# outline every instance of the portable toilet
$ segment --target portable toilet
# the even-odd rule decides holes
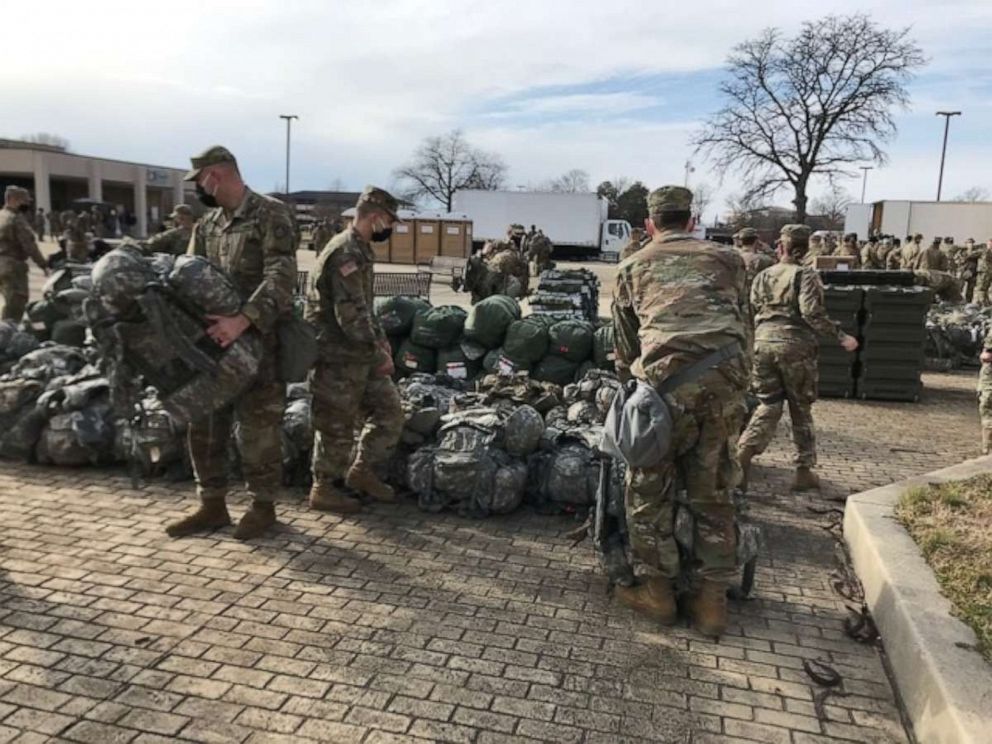
[[[440,254],[441,240],[441,222],[434,215],[419,215],[415,223],[416,263],[428,263],[430,259]]]
[[[442,222],[441,231],[441,246],[440,255],[445,256],[464,258],[469,256],[470,237],[467,228],[470,223],[459,215],[445,215]]]

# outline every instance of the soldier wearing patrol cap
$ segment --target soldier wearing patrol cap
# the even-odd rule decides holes
[[[313,273],[315,278],[308,296],[305,317],[316,329],[320,355],[310,379],[314,433],[313,484],[309,499],[312,509],[342,513],[359,512],[362,503],[345,489],[363,493],[380,502],[394,502],[393,489],[379,479],[374,468],[384,462],[399,439],[404,421],[400,397],[391,377],[394,370],[390,346],[374,312],[373,277],[374,253],[370,243],[387,240],[399,218],[397,200],[383,189],[368,185],[357,200],[355,220],[350,228],[334,237],[321,252]],[[355,429],[362,431],[356,446]]]
[[[21,210],[32,202],[30,194],[25,188],[7,185],[4,196],[4,205],[0,212],[0,295],[4,304],[0,318],[17,322],[21,320],[29,298],[28,269],[27,260],[31,260],[48,275],[47,264],[37,245],[33,232]]]
[[[806,225],[786,225],[781,232],[778,264],[757,276],[751,290],[751,303],[756,331],[751,385],[760,403],[739,442],[739,459],[744,475],[743,487],[746,488],[752,458],[765,451],[774,436],[786,402],[789,406],[794,441],[797,451],[793,490],[817,489],[819,482],[813,470],[816,464],[815,440],[811,407],[816,398],[818,336],[834,339],[848,352],[857,350],[857,340],[843,332],[827,315],[824,305],[824,289],[818,273],[802,264],[809,244],[810,230]]]
[[[692,192],[680,186],[666,186],[653,191],[647,199],[649,216],[644,225],[652,240],[619,266],[612,308],[618,371],[624,379],[634,377],[666,397],[673,418],[670,452],[653,466],[628,470],[626,508],[630,544],[640,582],[631,588],[615,587],[618,600],[662,624],[674,624],[677,612],[673,582],[680,574],[680,557],[674,534],[676,492],[684,487],[695,519],[693,558],[695,586],[687,607],[694,627],[705,635],[720,636],[727,622],[726,590],[736,568],[735,508],[731,495],[738,473],[732,452],[742,419],[748,374],[745,352],[747,340],[747,305],[744,262],[737,250],[692,237]]]
[[[842,244],[834,251],[833,255],[852,259],[849,269],[856,269],[860,267],[861,256],[858,241],[858,237],[856,233],[849,233],[844,236]]]
[[[621,252],[620,257],[620,261],[625,260],[641,249],[645,236],[645,232],[641,228],[633,227],[628,243]]]
[[[231,524],[226,505],[228,458],[227,454],[234,420],[238,421],[241,468],[252,502],[233,534],[240,541],[260,536],[275,524],[274,499],[282,484],[282,452],[281,429],[286,385],[277,378],[277,323],[291,316],[296,279],[297,234],[292,214],[286,204],[253,191],[242,181],[235,157],[225,148],[215,145],[193,159],[185,180],[195,181],[198,198],[210,209],[194,228],[187,253],[204,256],[229,275],[243,297],[241,312],[233,316],[209,316],[208,335],[222,347],[227,347],[245,332],[257,333],[262,340],[263,356],[257,377],[231,406],[189,425],[188,440],[201,505],[198,511],[166,528],[169,535],[176,537],[219,528]]]
[[[158,234],[140,244],[143,250],[148,254],[157,253],[165,253],[177,256],[186,253],[192,235],[195,218],[192,210],[187,204],[178,204],[168,217],[174,222],[174,227]]]

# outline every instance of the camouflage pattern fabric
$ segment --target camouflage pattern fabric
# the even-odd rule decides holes
[[[861,259],[860,252],[856,243],[845,241],[836,249],[832,255],[842,257],[854,258],[853,264],[851,268],[855,269],[860,268],[860,263]]]
[[[815,259],[819,256],[826,256],[831,255],[830,249],[819,236],[812,236],[809,241],[809,248],[802,260],[802,266],[813,267],[815,264]]]
[[[982,447],[983,454],[992,454],[992,364],[983,363],[980,370],[977,390],[979,411],[982,429],[983,442]],[[982,348],[992,351],[992,330],[990,330],[985,337]]]
[[[736,545],[732,491],[739,477],[734,443],[743,417],[747,372],[743,355],[680,387],[667,397],[673,416],[673,443],[669,455],[653,469],[632,469],[627,476],[626,510],[632,550],[641,574],[678,577],[680,557],[674,535],[677,486],[685,487],[697,528],[694,556],[700,575],[715,580],[730,580],[734,569]],[[663,230],[647,245],[619,266],[614,296],[613,315],[618,372],[623,376],[633,375],[657,386],[678,370],[697,361],[702,356],[734,342],[745,345],[748,319],[744,262],[736,250],[693,238],[685,233]]]
[[[375,368],[384,360],[380,346],[386,337],[374,312],[373,277],[374,254],[370,244],[352,228],[332,238],[320,254],[315,271],[316,279],[308,297],[305,316],[317,331],[320,358],[311,376],[313,426],[316,430],[313,457],[314,480],[342,478],[351,464],[356,432],[361,427],[356,455],[371,466],[384,461],[399,439],[404,421],[401,400],[392,379],[375,375]]]
[[[865,269],[884,270],[887,266],[887,256],[892,250],[892,244],[886,241],[881,242],[869,242],[862,248],[861,255],[861,268]]]
[[[819,336],[841,340],[841,329],[826,314],[822,281],[814,270],[791,263],[780,263],[759,275],[752,288],[751,299],[755,320],[755,343],[752,376],[752,387],[759,400],[759,405],[740,440],[740,446],[750,448],[759,454],[765,450],[773,438],[787,400],[790,408],[797,466],[812,467],[816,464],[815,443],[811,407],[817,396],[817,352]]]
[[[310,384],[313,397],[312,408],[312,419],[315,432],[313,458],[314,479],[330,481],[344,477],[353,460],[353,451],[356,459],[372,466],[384,463],[399,440],[404,424],[404,416],[401,399],[394,383],[389,377],[376,376],[374,366],[366,363],[345,363],[329,364],[320,361],[311,374]],[[360,428],[360,434],[356,444],[356,432]]]
[[[797,452],[794,462],[798,466],[811,468],[816,465],[815,436],[811,408],[817,397],[817,350],[815,345],[800,341],[772,342],[765,340],[755,344],[751,389],[759,399],[759,404],[739,442],[739,446],[752,448],[757,453],[764,452],[773,439],[783,412],[784,404],[788,402],[794,441]]]
[[[226,454],[234,421],[239,423],[242,471],[248,491],[254,500],[271,501],[281,484],[282,453],[281,426],[285,400],[285,385],[277,381],[277,321],[290,316],[296,281],[296,250],[298,240],[290,210],[284,203],[246,189],[243,201],[230,215],[222,208],[211,209],[194,228],[187,253],[203,256],[231,277],[243,301],[241,312],[261,335],[263,354],[257,379],[233,405],[189,426],[188,441],[199,493],[205,498],[222,498],[226,489]]]
[[[979,256],[977,263],[977,275],[973,293],[970,300],[982,306],[990,305],[989,290],[992,285],[992,247],[987,245],[978,250]]]
[[[47,265],[38,247],[33,233],[25,217],[7,206],[0,208],[0,292],[4,305],[0,319],[19,321],[27,305],[29,297],[27,260],[31,258],[41,269]]]
[[[902,264],[902,269],[910,269],[916,271],[934,271],[949,272],[950,266],[946,254],[942,252],[939,246],[935,245],[931,245],[925,249],[914,251],[908,260],[904,260]]]
[[[143,250],[146,254],[163,253],[178,256],[186,253],[192,234],[192,228],[182,227],[176,227],[158,234],[140,243]]]
[[[521,287],[519,296],[526,296],[529,286],[529,267],[517,250],[513,248],[511,244],[501,241],[495,244],[485,260],[487,265],[492,271],[507,277],[515,277],[519,282]]]

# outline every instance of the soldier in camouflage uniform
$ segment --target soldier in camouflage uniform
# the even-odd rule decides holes
[[[62,221],[65,231],[64,235],[66,243],[65,248],[66,255],[70,261],[82,263],[88,259],[89,253],[87,233],[89,224],[89,217],[87,213],[76,214],[68,210],[62,214]]]
[[[176,537],[227,526],[231,521],[226,507],[228,450],[234,420],[238,421],[241,468],[252,503],[233,533],[236,539],[245,540],[261,536],[276,523],[274,500],[282,484],[282,425],[286,386],[277,377],[277,323],[291,317],[297,270],[296,253],[298,241],[292,212],[286,204],[253,191],[243,183],[235,158],[226,148],[214,146],[192,159],[192,168],[185,179],[195,181],[198,196],[209,210],[195,227],[187,252],[203,256],[230,275],[244,300],[240,314],[228,317],[211,316],[207,334],[224,348],[248,331],[258,333],[262,341],[263,355],[256,379],[232,405],[190,425],[188,443],[201,504],[197,512],[167,527],[167,534]]]
[[[759,405],[740,440],[739,457],[746,483],[752,458],[764,452],[774,436],[786,402],[788,402],[797,454],[793,490],[806,490],[819,487],[818,477],[812,471],[816,464],[815,439],[811,407],[817,396],[817,374],[818,336],[835,339],[849,352],[856,350],[858,341],[842,332],[825,312],[823,286],[817,272],[802,265],[803,255],[807,249],[810,231],[806,225],[787,225],[782,230],[780,242],[780,262],[757,277],[751,291],[751,303],[755,326],[755,343],[752,378]]]
[[[621,252],[619,260],[624,261],[638,251],[642,246],[645,236],[644,231],[640,228],[633,228],[628,242]]]
[[[809,238],[808,245],[808,250],[802,260],[802,266],[814,267],[816,257],[823,255],[829,255],[829,252],[824,243],[822,235],[813,235]]]
[[[962,250],[958,255],[958,275],[962,285],[962,292],[965,302],[972,302],[978,275],[978,265],[982,252],[977,248],[973,238],[968,238]]]
[[[989,290],[992,285],[992,238],[990,238],[982,249],[978,249],[977,274],[976,281],[971,301],[984,307],[990,305]]]
[[[316,224],[313,232],[312,243],[312,247],[315,252],[319,253],[335,234],[330,220],[327,217]]]
[[[61,237],[62,229],[59,217],[59,213],[53,209],[48,212],[49,231],[50,239],[53,241],[57,241]]]
[[[31,198],[28,190],[15,186],[7,186],[4,196],[4,205],[0,212],[0,296],[3,300],[3,310],[0,318],[17,322],[21,320],[29,298],[28,267],[27,260],[31,259],[47,275],[47,264],[36,243],[34,235],[25,217],[20,211],[23,206],[30,204]]]
[[[373,310],[373,274],[374,254],[370,243],[387,240],[397,219],[397,201],[384,190],[368,186],[357,201],[355,221],[348,230],[334,237],[321,252],[314,272],[315,280],[307,300],[306,319],[316,328],[321,357],[311,375],[312,416],[315,433],[313,457],[313,485],[310,495],[310,508],[341,513],[357,512],[362,504],[343,490],[343,486],[370,495],[375,501],[395,502],[394,490],[380,480],[373,468],[384,463],[401,435],[404,419],[400,396],[392,380],[393,366],[389,343]],[[356,447],[355,430],[361,431]]]
[[[529,268],[527,263],[511,241],[493,241],[484,248],[484,258],[487,268],[504,278],[503,287],[499,292],[513,297],[522,298],[526,296],[529,290]]]
[[[856,233],[849,233],[844,236],[842,245],[837,248],[832,255],[841,257],[845,257],[853,259],[850,268],[855,269],[860,268],[860,252]]]
[[[886,258],[888,254],[892,249],[892,244],[891,239],[887,238],[879,240],[878,236],[870,235],[861,250],[861,269],[884,270],[886,267]]]
[[[165,253],[177,256],[186,253],[192,235],[195,219],[191,208],[183,203],[176,206],[169,216],[174,222],[174,227],[158,234],[140,243],[143,251],[148,254],[159,253]]]
[[[937,236],[930,246],[924,249],[917,245],[908,260],[903,261],[902,268],[917,271],[935,271],[948,272],[950,269],[947,256],[941,249],[941,239]]]
[[[541,272],[551,267],[551,259],[553,252],[553,245],[549,238],[543,234],[542,230],[538,229],[536,233],[525,238],[527,245],[526,253],[530,268],[530,274],[534,276],[540,276]]]
[[[983,343],[983,349],[980,356],[981,366],[978,384],[979,411],[982,430],[982,452],[986,455],[992,453],[992,329],[985,336]]]
[[[680,573],[680,558],[674,535],[675,495],[678,481],[685,488],[695,520],[694,553],[697,584],[687,607],[695,628],[706,635],[719,636],[726,626],[726,590],[735,570],[735,510],[731,493],[739,474],[734,457],[736,437],[744,414],[744,398],[748,373],[745,357],[747,307],[744,264],[737,250],[692,238],[691,192],[680,186],[665,186],[649,194],[647,228],[653,240],[618,268],[613,308],[618,370],[623,378],[633,376],[657,388],[675,374],[707,360],[704,366],[664,396],[673,416],[672,444],[668,455],[655,467],[628,471],[626,510],[631,547],[642,582],[632,588],[616,587],[618,600],[666,625],[676,621],[676,602],[672,582]]]

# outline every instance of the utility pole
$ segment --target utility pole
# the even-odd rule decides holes
[[[286,120],[286,165],[285,190],[287,197],[290,192],[290,149],[291,123],[293,119],[299,119],[298,115],[280,115],[279,118]]]
[[[687,160],[684,167],[685,171],[684,184],[685,188],[688,188],[689,178],[690,173],[694,172],[696,168],[692,167],[691,162]]]
[[[859,168],[864,171],[863,178],[863,182],[861,198],[861,203],[864,204],[865,202],[866,190],[867,176],[869,170],[873,169],[873,166],[860,166]]]
[[[937,111],[936,115],[945,117],[945,126],[939,175],[936,201],[940,202],[945,161],[948,136],[949,124],[951,117],[961,115],[962,111],[953,111],[949,112],[943,111]]]

